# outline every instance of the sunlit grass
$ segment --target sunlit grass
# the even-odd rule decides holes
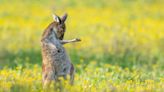
[[[156,76],[157,75],[153,72],[145,72],[138,69],[129,70],[128,68],[123,69],[118,66],[115,66],[108,64],[103,65],[103,67],[97,67],[96,62],[92,62],[89,64],[84,68],[79,68],[82,67],[82,64],[78,66],[78,69],[82,72],[80,73],[76,73],[75,82],[73,86],[70,86],[68,81],[62,81],[63,85],[62,88],[65,92],[69,91],[76,92],[74,91],[83,92],[85,91],[90,92],[95,92],[108,91],[106,92],[115,91],[137,91],[135,92],[142,91],[162,91],[164,88],[164,79]],[[9,69],[5,68],[2,70],[0,72],[1,77],[0,78],[1,84],[0,82],[1,90],[2,91],[22,91],[20,90],[29,91],[40,91],[42,90],[41,81],[42,83],[41,76],[41,68],[37,65],[32,66],[34,67],[28,68],[24,68],[20,66],[19,66],[14,69]],[[47,89],[50,90],[54,90],[52,89]]]

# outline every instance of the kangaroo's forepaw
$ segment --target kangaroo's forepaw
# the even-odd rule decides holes
[[[77,41],[81,41],[82,40],[78,38],[74,39]]]

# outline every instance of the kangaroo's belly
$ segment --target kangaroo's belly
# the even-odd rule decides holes
[[[68,74],[70,70],[71,64],[68,56],[64,48],[65,47],[60,46],[56,46],[56,48],[51,48],[44,46],[46,47],[43,47],[44,52],[43,50],[42,54],[44,54],[43,62],[44,66],[45,67],[43,72],[47,72],[51,71],[53,73],[52,75],[58,76],[62,76]]]

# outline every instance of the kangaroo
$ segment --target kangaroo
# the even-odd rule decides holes
[[[41,41],[42,55],[42,76],[43,88],[44,88],[48,85],[53,81],[55,82],[60,81],[59,78],[59,77],[63,77],[65,80],[67,75],[70,75],[70,84],[73,84],[74,80],[74,74],[75,70],[73,64],[72,64],[70,59],[63,45],[67,43],[78,42],[82,40],[78,39],[67,40],[63,40],[65,31],[66,30],[65,23],[67,16],[67,14],[64,14],[64,16],[60,18],[59,16],[55,15],[53,15],[53,17],[54,21],[48,25],[48,26],[45,30],[42,35]]]

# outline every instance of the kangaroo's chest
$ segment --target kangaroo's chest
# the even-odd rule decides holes
[[[45,49],[46,47],[47,52],[46,50],[46,54],[47,54],[49,59],[50,59],[54,62],[60,61],[64,62],[65,56],[65,50],[61,43],[59,42],[60,41],[53,38],[50,38],[49,41],[50,47],[49,45],[44,47]]]
[[[68,71],[70,68],[70,62],[66,52],[64,48],[60,42],[60,41],[55,38],[53,37],[55,36],[50,36],[50,37],[45,45],[44,43],[42,49],[43,50],[42,53],[44,57],[43,59],[43,63],[47,66],[45,67],[50,67],[50,69],[54,70],[57,74],[58,75],[63,75],[68,72]]]

